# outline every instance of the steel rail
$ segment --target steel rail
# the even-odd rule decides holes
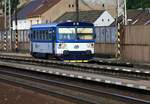
[[[13,68],[10,72],[7,68],[7,70],[0,70],[1,76],[0,78],[4,79],[4,76],[3,75],[15,76],[15,77],[24,79],[28,79],[33,81],[34,80],[40,82],[41,80],[44,84],[45,82],[49,83],[65,88],[66,86],[67,90],[69,88],[74,90],[74,89],[78,91],[81,91],[85,93],[87,92],[88,93],[93,94],[97,96],[103,96],[101,95],[105,96],[121,100],[122,101],[131,102],[129,103],[145,104],[150,104],[150,101],[147,101],[133,97],[122,95],[114,93],[107,92],[103,91],[95,90],[97,89],[92,89],[77,85],[73,84],[63,83],[65,82],[60,82],[53,80],[47,79],[40,77],[31,75],[23,74],[25,73],[21,73],[14,71],[16,72],[13,72]],[[76,98],[79,102],[79,100],[83,102],[85,102],[88,104],[97,104],[93,102],[89,100],[89,102],[86,98],[86,102],[85,99],[80,99],[73,96],[68,95],[70,96],[64,94],[63,96],[66,96],[70,98],[75,100]],[[36,86],[33,87],[38,87],[36,83]]]

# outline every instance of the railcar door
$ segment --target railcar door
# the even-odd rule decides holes
[[[55,28],[52,28],[51,32],[52,34],[52,47],[53,55],[55,55],[55,45],[56,35]]]

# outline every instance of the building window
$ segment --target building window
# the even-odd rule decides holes
[[[69,5],[69,9],[71,7],[70,3]]]
[[[70,7],[74,8],[74,4],[70,5],[72,4],[69,4],[69,8],[72,8]]]
[[[102,19],[102,22],[104,22],[104,19]]]
[[[110,19],[107,20],[110,21]]]
[[[102,7],[105,7],[105,4],[102,4]]]

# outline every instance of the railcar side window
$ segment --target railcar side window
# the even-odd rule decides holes
[[[43,31],[43,40],[46,40],[46,31]]]
[[[46,40],[52,40],[52,38],[53,30],[33,30],[31,31],[31,35],[30,35],[32,40],[37,40],[41,41]]]
[[[37,40],[42,40],[42,34],[43,36],[42,32],[44,31],[39,31],[39,39]]]
[[[39,38],[39,31],[35,31],[35,40],[38,40]]]
[[[34,29],[33,33],[33,37],[32,37],[34,41],[35,39],[36,31]]]

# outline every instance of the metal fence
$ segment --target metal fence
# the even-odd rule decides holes
[[[95,31],[96,33],[96,42],[99,43],[115,43],[116,41],[116,36],[117,28],[115,27],[96,27]],[[28,38],[29,32],[29,30],[21,30],[19,31],[18,32],[18,41],[21,42],[29,42],[29,36]],[[4,41],[4,31],[0,31],[0,40],[1,42]],[[15,31],[12,31],[12,42],[16,41],[15,40]]]
[[[21,30],[19,31],[18,32],[18,41],[21,42],[29,42],[29,36],[28,38],[29,32],[29,30]],[[5,32],[4,31],[0,31],[0,42],[3,42],[4,40],[4,36]],[[15,31],[12,31],[12,42],[16,41],[15,40]],[[8,39],[8,34],[7,37]],[[6,33],[7,35],[7,32]]]
[[[117,28],[115,27],[96,27],[95,31],[96,33],[96,43],[104,43],[102,44],[109,43],[113,43],[111,44],[115,43],[116,43],[117,36],[116,38]]]

